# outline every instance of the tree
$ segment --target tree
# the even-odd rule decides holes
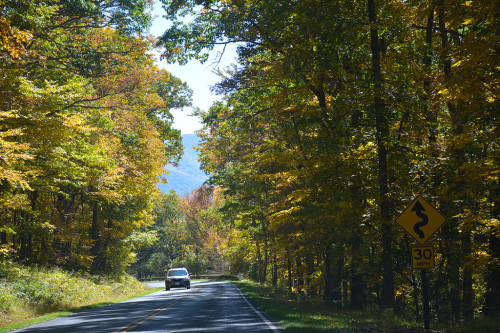
[[[43,2],[8,2],[2,3],[2,45],[0,63],[3,93],[0,102],[2,113],[1,120],[0,202],[2,211],[1,236],[2,247],[11,259],[34,263],[59,265],[72,268],[93,269],[97,272],[122,272],[130,259],[130,245],[124,239],[145,224],[151,223],[151,199],[157,195],[157,185],[166,163],[178,161],[181,152],[180,131],[172,128],[171,108],[189,105],[191,92],[184,83],[156,67],[151,55],[152,41],[139,35],[148,26],[149,16],[144,10],[147,3],[143,1],[115,1],[103,3]]]
[[[437,316],[469,319],[483,296],[479,281],[486,278],[493,290],[487,294],[488,309],[496,308],[492,301],[496,286],[491,273],[496,271],[497,237],[498,140],[497,111],[498,82],[495,11],[490,2],[448,1],[368,1],[364,2],[310,0],[290,3],[239,1],[164,1],[168,17],[178,21],[159,39],[167,60],[184,62],[193,57],[204,61],[207,51],[217,44],[238,43],[239,64],[221,74],[223,80],[214,89],[225,97],[202,115],[204,126],[201,149],[203,168],[212,175],[209,181],[224,188],[226,201],[221,214],[236,220],[239,236],[250,247],[247,265],[257,280],[285,283],[290,290],[309,293],[322,292],[325,302],[349,303],[359,308],[375,303],[401,311],[414,306],[418,314],[419,300],[415,297],[419,280],[408,268],[409,239],[390,227],[397,213],[418,193],[426,193],[451,220],[435,237],[436,246],[443,255],[435,275],[429,274],[435,298]],[[178,18],[190,14],[195,16],[189,23],[182,23]],[[289,277],[278,282],[276,270]],[[342,291],[333,289],[333,285],[341,285]]]

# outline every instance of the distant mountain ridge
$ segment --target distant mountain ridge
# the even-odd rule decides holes
[[[182,134],[182,142],[184,146],[184,153],[178,167],[175,167],[171,165],[166,165],[165,170],[170,174],[164,174],[164,176],[168,182],[167,184],[157,184],[158,188],[164,192],[168,192],[173,189],[181,196],[184,196],[193,190],[201,186],[208,177],[200,168],[200,163],[198,160],[198,152],[193,149],[193,146],[197,146],[199,143],[199,139],[196,134]]]

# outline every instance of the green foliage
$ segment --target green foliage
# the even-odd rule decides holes
[[[229,250],[230,243],[239,241],[233,237],[233,230],[226,224],[218,210],[220,203],[220,191],[202,187],[193,191],[190,195],[181,198],[173,191],[160,197],[154,208],[154,224],[143,227],[142,233],[132,235],[133,243],[142,245],[135,248],[135,262],[129,267],[129,272],[139,277],[152,276],[156,277],[163,276],[166,270],[171,267],[186,267],[191,273],[198,274],[214,273],[218,274],[231,273],[230,262],[237,261],[233,252]],[[148,242],[143,241],[147,234]]]
[[[178,205],[180,197],[174,192],[169,193],[162,193],[157,199],[153,208],[153,214],[154,223],[143,227],[142,231],[132,234],[129,238],[130,244],[134,245],[134,251],[135,255],[133,264],[130,266],[129,271],[138,277],[153,276],[163,276],[170,263],[178,256],[179,249],[182,245],[181,230],[177,225],[180,215]]]
[[[167,163],[176,163],[182,152],[179,130],[172,128],[171,109],[189,106],[191,91],[183,82],[156,66],[152,55],[153,41],[139,33],[148,27],[150,15],[146,10],[151,2],[142,0],[118,1],[97,2],[88,1],[18,2],[2,1],[0,26],[1,30],[0,85],[4,93],[0,98],[0,225],[1,261],[12,260],[34,264],[59,266],[79,270],[112,273],[123,272],[132,259],[132,243],[125,240],[144,225],[152,223],[152,203],[158,194],[157,185]]]
[[[0,326],[4,326],[12,321],[18,321],[33,315],[38,315],[50,312],[67,310],[124,297],[145,290],[143,286],[134,279],[128,276],[115,277],[93,276],[88,274],[71,272],[56,268],[49,269],[33,267],[29,268],[19,265],[4,262],[0,267]]]
[[[236,230],[235,238],[244,242],[247,255],[230,241],[227,255],[243,273],[250,269],[253,279],[282,286],[301,295],[322,295],[324,303],[361,309],[377,306],[418,318],[422,305],[418,296],[422,281],[409,267],[410,240],[392,224],[399,212],[419,193],[429,198],[449,219],[432,240],[437,253],[435,273],[430,274],[434,320],[444,321],[468,320],[485,312],[498,316],[500,286],[497,281],[500,252],[497,229],[499,213],[498,79],[497,10],[491,1],[335,1],[311,0],[289,3],[278,1],[195,1],[164,1],[168,17],[176,21],[160,39],[166,60],[184,62],[195,57],[203,61],[205,52],[217,44],[238,43],[238,64],[221,73],[222,80],[214,89],[225,97],[205,112],[200,112],[204,125],[200,150],[202,166],[210,176],[210,183],[223,191],[219,220]],[[182,17],[193,14],[193,19],[183,24]]]

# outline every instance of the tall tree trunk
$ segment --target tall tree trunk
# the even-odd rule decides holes
[[[433,288],[433,297],[434,301],[433,303],[437,322],[441,322],[445,320],[444,313],[442,310],[443,299],[447,296],[443,296],[443,290],[446,290],[446,276],[445,278],[446,273],[445,262],[441,261],[441,262],[437,263],[437,267],[435,269],[435,276]],[[437,251],[442,252],[444,257],[443,243],[444,241],[442,236],[437,247]]]
[[[419,300],[419,295],[418,284],[414,269],[411,272],[411,282],[413,289],[413,299],[414,303],[415,315],[416,320],[418,320],[420,315]],[[406,244],[408,256],[408,262],[411,263],[411,250],[410,243],[408,237],[406,237]]]
[[[296,258],[296,265],[297,285],[297,289],[299,294],[303,293],[304,289],[304,283],[303,274],[304,276],[302,261],[299,255]]]
[[[393,239],[391,212],[391,203],[389,198],[388,171],[387,159],[388,155],[389,131],[387,116],[387,111],[382,97],[383,91],[382,86],[383,82],[381,68],[381,49],[378,34],[375,0],[368,0],[367,12],[370,24],[370,43],[372,59],[372,67],[376,129],[377,153],[378,161],[379,205],[382,223],[381,229],[382,233],[382,249],[383,271],[382,302],[385,307],[394,308],[394,287],[392,263],[392,237]]]
[[[452,79],[452,59],[448,52],[449,46],[448,33],[446,23],[445,0],[440,0],[440,4],[438,14],[439,28],[443,53],[443,70],[446,83]],[[474,310],[473,305],[472,269],[469,265],[465,265],[463,269],[462,291],[463,297],[463,314],[466,319],[472,319]],[[465,187],[464,172],[462,168],[466,160],[466,154],[465,149],[462,145],[460,148],[453,148],[454,157],[459,181],[455,184],[454,192],[459,198],[463,202],[461,195]],[[452,102],[448,102],[447,104],[451,117],[453,135],[458,138],[464,134],[463,118],[461,110],[458,105]],[[470,256],[472,251],[471,228],[467,225],[462,232],[462,258],[466,258]],[[457,207],[457,213],[461,213],[464,209],[461,207]]]
[[[334,275],[334,277],[333,301],[334,301],[337,307],[341,308],[343,303],[344,305],[342,292],[344,284],[344,254],[345,253],[341,252],[336,263]]]
[[[325,305],[329,305],[333,304],[333,289],[334,287],[332,270],[331,266],[332,258],[332,251],[334,251],[330,248],[325,251],[324,260],[325,265],[324,266],[324,274],[325,278],[324,285],[323,302]]]
[[[434,26],[434,15],[435,9],[433,4],[430,4],[425,33],[426,49],[423,58],[423,62],[424,68],[428,76],[424,80],[423,84],[425,93],[424,114],[428,121],[431,125],[429,129],[429,142],[435,145],[437,138],[437,131],[436,127],[437,123],[437,118],[435,114],[430,110],[429,103],[431,92],[431,83],[430,74],[432,71],[431,67],[432,65],[432,46]]]
[[[292,276],[292,267],[291,256],[289,248],[287,248],[287,268],[288,276],[287,283],[288,291],[291,292],[292,292],[293,283]]]
[[[500,317],[500,234],[498,234],[498,229],[490,230],[489,241],[489,246],[490,262],[488,266],[487,277],[486,276],[487,287],[485,303],[485,314],[490,317]],[[500,184],[497,184],[497,188],[491,193],[490,198],[493,203],[492,218],[496,219],[500,219]]]
[[[22,261],[26,259],[27,257],[27,241],[26,236],[23,232],[23,234],[20,234],[18,238],[19,240],[19,253],[18,255],[20,260]]]
[[[272,285],[273,287],[277,287],[278,277],[278,265],[276,252],[274,252],[273,255],[273,261],[272,278]]]
[[[264,235],[263,251],[264,256],[264,260],[262,261],[261,259],[261,268],[259,278],[259,283],[264,284],[266,281],[267,274],[268,258],[268,252],[267,239]]]
[[[456,221],[451,220],[443,225],[440,232],[443,239],[443,244],[442,248],[443,256],[446,260],[446,264],[445,268],[446,272],[446,276],[449,286],[446,288],[448,292],[448,299],[450,303],[453,320],[460,320],[461,316],[461,295],[460,278],[461,254],[457,251],[458,243],[457,245],[459,234],[456,225]],[[444,211],[448,211],[447,207]]]
[[[262,256],[260,242],[258,239],[256,242],[256,246],[257,264],[257,269],[258,267],[257,274],[257,278],[259,283],[262,283],[263,267]]]
[[[462,284],[463,288],[463,314],[464,318],[468,320],[472,320],[474,315],[473,296],[473,285],[472,270],[471,265],[466,264],[463,271],[463,280]],[[472,260],[471,256],[472,250],[471,230],[467,230],[462,233],[463,239],[462,243],[463,245],[464,258],[467,260]]]
[[[362,238],[356,235],[355,234],[352,244],[352,251],[351,276],[351,306],[355,309],[362,310],[364,307],[366,298],[365,294],[366,286],[364,276],[364,268],[362,264],[362,257],[360,253],[362,242]]]
[[[101,266],[100,261],[100,257],[101,239],[98,214],[98,207],[96,203],[94,203],[92,211],[92,223],[90,232],[93,243],[92,247],[90,252],[93,257],[92,267],[92,271],[96,272],[100,270]]]
[[[312,286],[312,277],[314,273],[315,269],[315,262],[314,258],[312,254],[308,254],[306,257],[306,263],[307,273],[306,284],[307,294],[311,296],[315,296],[316,295],[316,291],[315,290]]]

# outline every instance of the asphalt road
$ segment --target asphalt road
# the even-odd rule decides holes
[[[215,332],[285,332],[280,326],[271,320],[243,295],[241,291],[235,285],[225,282],[197,282],[191,284],[191,289],[175,288],[168,291],[163,290],[155,293],[123,302],[81,312],[15,331],[17,333],[35,332],[40,333],[74,333],[83,332],[87,333],[134,332],[196,332],[200,331]]]

